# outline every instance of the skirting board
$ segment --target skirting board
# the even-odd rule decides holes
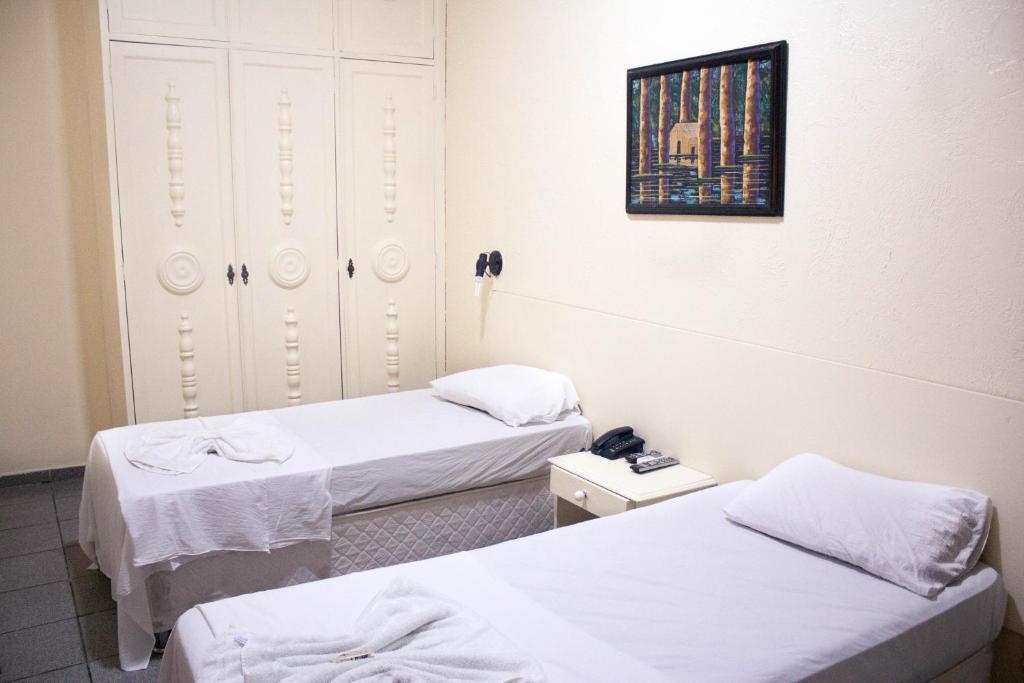
[[[47,483],[84,477],[84,466],[74,466],[62,468],[47,469],[0,476],[0,488],[26,484]]]

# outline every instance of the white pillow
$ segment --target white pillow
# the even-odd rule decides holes
[[[577,410],[578,397],[572,382],[565,376],[558,373],[520,365],[500,365],[461,372],[432,381],[431,385],[443,399],[482,410],[513,427],[529,423],[551,423],[568,411]]]
[[[801,454],[787,460],[749,486],[723,509],[728,519],[777,538],[850,563],[926,597],[935,597],[948,584],[975,566],[987,540],[991,516],[991,499],[972,491],[930,484],[895,480],[850,469],[815,454]]]

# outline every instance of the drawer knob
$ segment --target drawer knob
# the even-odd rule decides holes
[[[586,492],[582,490],[578,490],[573,494],[573,498],[578,502],[581,502],[585,500],[587,496]]]

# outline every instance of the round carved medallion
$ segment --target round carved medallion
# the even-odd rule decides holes
[[[309,262],[304,253],[296,243],[287,242],[279,245],[272,251],[269,264],[269,274],[271,278],[278,286],[288,289],[297,287],[305,282],[310,272]]]
[[[158,277],[161,284],[166,290],[175,295],[185,295],[195,291],[202,284],[204,276],[198,259],[195,254],[185,249],[177,249],[168,255],[158,267]]]
[[[391,239],[379,242],[375,247],[376,257],[373,265],[376,276],[386,282],[397,282],[404,278],[409,271],[410,265],[407,252],[403,244],[397,240]]]

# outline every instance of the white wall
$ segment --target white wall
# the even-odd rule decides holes
[[[4,380],[0,403],[0,475],[83,463],[92,432],[110,423],[96,265],[95,226],[83,47],[80,42],[80,4],[67,0],[0,0],[0,252],[4,258],[0,276],[0,376]]]
[[[499,360],[527,362],[567,371],[574,379],[597,430],[629,422],[654,445],[724,480],[758,476],[789,455],[810,449],[882,474],[974,487],[993,496],[999,519],[988,559],[1001,567],[1014,598],[1009,623],[1020,631],[1024,589],[1024,166],[1024,3],[748,2],[710,3],[525,0],[449,0],[447,135],[447,359],[449,372]],[[790,41],[785,218],[629,217],[624,211],[625,69],[780,39]],[[490,297],[471,299],[471,268],[478,251],[502,249],[507,268]]]

